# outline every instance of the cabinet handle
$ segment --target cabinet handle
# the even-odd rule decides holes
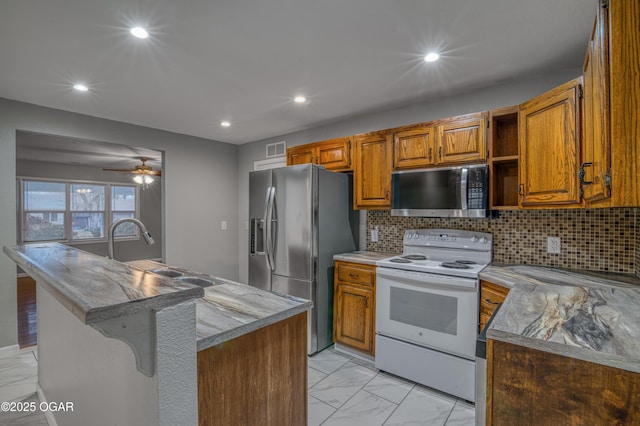
[[[431,161],[432,159],[432,148],[429,148],[428,151],[428,161]]]
[[[349,277],[354,278],[358,277],[358,274],[354,273],[349,273]]]
[[[390,199],[390,193],[388,189],[385,194],[385,199],[388,200]]]
[[[484,301],[489,304],[494,305],[498,305],[501,303],[497,302],[494,302],[490,299],[485,298]]]
[[[442,158],[442,147],[441,145],[438,149],[438,159],[441,160]]]
[[[579,180],[581,185],[589,185],[593,184],[593,181],[588,181],[588,182],[584,180],[585,172],[584,168],[586,167],[593,166],[593,162],[585,162],[580,165],[580,167],[578,173]]]
[[[523,196],[524,194],[524,184],[520,184],[519,186],[519,190],[518,192],[520,196]]]

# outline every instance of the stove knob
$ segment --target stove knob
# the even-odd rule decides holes
[[[482,244],[486,244],[488,241],[489,240],[485,237],[482,237],[480,240],[480,241]]]
[[[414,239],[418,239],[419,237],[420,236],[416,233],[414,233],[413,236]]]
[[[475,243],[478,241],[478,237],[475,235],[474,234],[471,238],[471,240],[474,244]]]

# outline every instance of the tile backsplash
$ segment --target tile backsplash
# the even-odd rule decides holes
[[[501,211],[498,218],[474,219],[457,218],[453,219],[391,216],[389,211],[367,211],[367,250],[401,252],[404,231],[408,229],[433,228],[461,229],[492,233],[494,238],[493,262],[517,263],[623,273],[634,273],[640,277],[640,208],[617,208],[612,209]],[[547,254],[547,236],[561,237],[561,254]],[[370,230],[377,225],[379,230],[379,242],[371,242]]]

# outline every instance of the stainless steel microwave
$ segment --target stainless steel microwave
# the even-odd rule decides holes
[[[488,212],[488,169],[485,164],[454,167],[425,169],[392,172],[392,186],[391,215],[396,216],[445,217],[486,217]]]

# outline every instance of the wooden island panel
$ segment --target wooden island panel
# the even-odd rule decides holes
[[[521,346],[489,339],[487,358],[489,368],[487,374],[487,425],[551,426],[604,425],[640,425],[640,373],[632,372]]]
[[[216,346],[198,352],[197,357],[198,383],[198,417],[200,426],[229,425],[261,425],[298,426],[307,424],[307,320],[305,312]]]

